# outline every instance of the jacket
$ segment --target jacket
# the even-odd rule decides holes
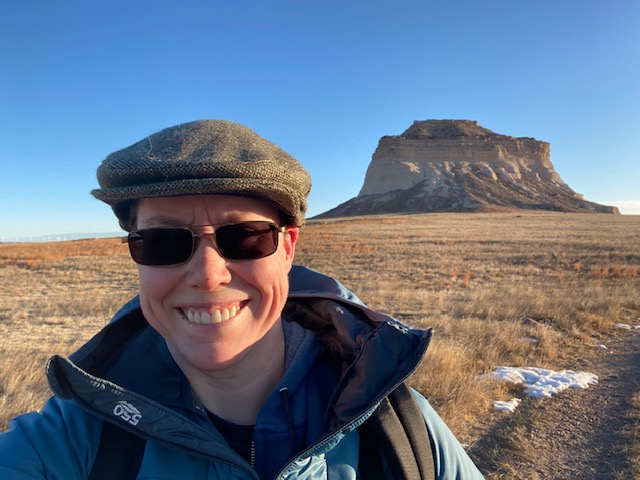
[[[359,435],[357,430],[384,398],[416,370],[426,351],[432,332],[412,329],[392,318],[367,308],[358,298],[333,279],[302,267],[294,267],[290,275],[290,295],[283,313],[286,350],[284,376],[262,406],[254,428],[255,468],[229,447],[192,394],[188,382],[171,357],[164,340],[145,322],[137,297],[122,308],[105,328],[69,358],[54,356],[47,364],[47,376],[54,395],[39,413],[29,413],[12,420],[9,431],[0,435],[0,479],[86,479],[95,459],[104,421],[111,421],[147,440],[138,478],[151,479],[294,479],[357,479]],[[441,419],[422,396],[415,392],[431,437],[437,479],[471,479],[483,477]]]

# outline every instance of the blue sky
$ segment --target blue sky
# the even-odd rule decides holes
[[[319,214],[358,194],[380,136],[401,134],[416,119],[470,119],[500,134],[532,137],[551,143],[551,160],[563,180],[588,200],[620,206],[623,213],[640,213],[640,1],[515,1],[243,0],[148,0],[78,1],[22,0],[0,2],[0,240],[35,235],[119,230],[109,208],[88,194],[96,186],[95,171],[103,157],[163,128],[195,119],[221,118],[243,123],[296,156],[312,174],[313,188],[309,200],[309,215]]]

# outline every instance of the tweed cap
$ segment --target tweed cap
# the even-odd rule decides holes
[[[311,182],[309,174],[298,161],[282,149],[258,135],[247,127],[225,120],[202,120],[170,127],[152,135],[128,147],[110,154],[98,168],[97,175],[100,188],[90,192],[98,199],[110,205],[123,226],[128,225],[130,206],[133,201],[143,198],[206,194],[227,194],[256,197],[271,201],[287,215],[293,225],[301,226],[304,222]]]

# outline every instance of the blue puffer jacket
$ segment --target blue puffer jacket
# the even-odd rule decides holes
[[[298,266],[290,274],[291,290],[283,321],[286,344],[286,373],[268,398],[258,416],[254,432],[256,456],[254,469],[227,445],[193,395],[186,379],[174,362],[163,339],[145,322],[137,298],[122,308],[111,323],[70,358],[53,357],[46,368],[49,382],[55,396],[47,402],[40,413],[30,413],[12,420],[9,431],[0,435],[0,479],[87,479],[96,455],[105,418],[147,439],[138,479],[356,479],[359,447],[358,426],[367,419],[386,395],[404,381],[423,359],[431,332],[409,329],[395,320],[366,308],[359,299],[333,279]],[[437,479],[466,479],[483,478],[454,437],[425,399],[416,393],[433,442]]]

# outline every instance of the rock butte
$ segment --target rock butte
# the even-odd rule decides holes
[[[373,155],[362,187],[358,196],[316,217],[323,218],[391,213],[490,211],[506,209],[529,209],[576,212],[620,213],[616,207],[606,206],[587,201],[563,182],[550,161],[550,144],[533,138],[516,138],[495,133],[469,120],[417,120],[400,136],[382,136]]]

